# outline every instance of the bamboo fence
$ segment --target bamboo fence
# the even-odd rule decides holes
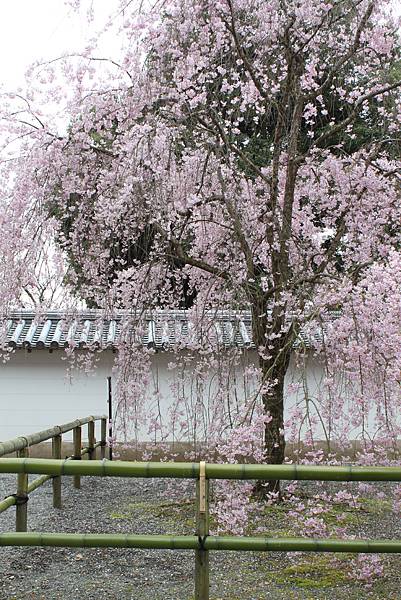
[[[0,457],[23,449],[24,448],[32,446],[51,439],[57,435],[61,435],[73,430],[76,427],[80,427],[91,422],[106,420],[108,419],[105,415],[97,416],[92,415],[85,418],[78,419],[74,421],[29,435],[17,437],[7,441],[0,443]]]
[[[209,535],[209,479],[255,480],[287,480],[401,482],[401,467],[377,467],[235,464],[187,463],[171,463],[112,461],[104,459],[105,449],[106,417],[92,417],[67,424],[74,432],[74,456],[60,460],[61,435],[59,427],[31,436],[39,442],[53,437],[53,459],[27,458],[27,447],[18,442],[14,445],[19,454],[17,458],[0,458],[0,473],[17,473],[18,487],[17,497],[11,496],[0,502],[0,512],[16,503],[19,510],[18,496],[23,498],[47,480],[53,477],[53,503],[55,507],[61,506],[60,484],[62,476],[73,476],[75,486],[79,488],[81,476],[127,477],[190,478],[196,479],[196,530],[194,536],[151,535],[35,533],[26,531],[27,509],[17,515],[17,532],[0,533],[0,546],[38,546],[148,548],[195,551],[195,600],[209,600],[209,551],[225,550],[242,551],[389,553],[401,553],[401,540],[350,540],[328,539],[213,536]],[[81,449],[81,427],[83,422],[88,424],[88,448]],[[97,418],[102,420],[101,433],[102,441],[97,443],[94,434],[94,422]],[[42,475],[28,486],[27,474]],[[102,460],[95,460],[95,448],[101,446]],[[0,445],[0,457],[4,446],[10,448],[10,441]],[[83,454],[89,454],[89,460],[81,460]],[[29,438],[16,438],[23,441]]]
[[[59,460],[62,455],[62,434],[72,430],[74,437],[74,454],[64,460],[80,460],[82,456],[88,454],[91,459],[95,458],[96,449],[100,446],[102,459],[105,455],[107,423],[106,416],[92,416],[94,415],[26,436],[19,437],[0,443],[0,462],[9,460],[2,457],[6,454],[16,452],[18,459],[28,459],[30,447],[48,440],[52,440],[52,457]],[[53,507],[60,508],[62,503],[61,490],[61,475],[49,473],[44,474],[29,484],[28,479],[28,473],[13,471],[17,473],[17,492],[6,497],[0,504],[0,514],[15,504],[16,508],[16,532],[27,532],[27,513],[29,494],[52,478],[53,494]],[[88,425],[88,446],[84,448],[81,447],[83,425]],[[101,440],[96,443],[95,434],[95,421],[101,421]],[[73,480],[76,487],[80,486],[79,475]]]

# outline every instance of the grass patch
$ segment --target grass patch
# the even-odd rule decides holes
[[[392,503],[390,500],[373,498],[361,497],[359,500],[361,506],[361,510],[371,514],[381,514],[392,511]]]
[[[115,519],[129,519],[130,517],[130,515],[125,513],[113,512],[110,513],[110,518]]]
[[[321,514],[322,519],[326,525],[347,525],[351,526],[359,523],[359,510],[357,507],[353,508],[345,506],[342,504],[333,504],[329,511]]]
[[[134,519],[136,515],[141,516],[159,518],[164,526],[169,527],[174,526],[181,529],[195,528],[195,510],[194,501],[185,501],[169,502],[164,501],[154,502],[145,501],[135,502],[129,502],[119,510],[108,513],[111,519]]]
[[[326,557],[311,557],[307,562],[303,562],[285,567],[277,571],[270,572],[265,575],[276,584],[296,586],[303,589],[310,588],[318,589],[335,587],[350,582],[344,569],[341,565],[335,565]]]

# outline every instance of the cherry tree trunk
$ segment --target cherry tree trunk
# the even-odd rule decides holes
[[[285,456],[284,413],[284,385],[289,359],[289,353],[283,356],[277,356],[275,364],[269,364],[262,360],[260,362],[261,373],[263,378],[269,386],[269,390],[263,394],[262,399],[265,413],[269,415],[272,419],[265,424],[264,439],[264,445],[265,459],[268,464],[283,464]],[[271,481],[258,486],[258,494],[263,496],[265,493],[272,492],[280,494],[280,481]]]
[[[265,411],[271,417],[271,421],[266,424],[265,428],[264,441],[266,461],[270,464],[279,464],[283,463],[285,454],[284,419],[284,380],[288,364],[283,364],[280,360],[280,364],[274,366],[274,368],[270,371],[271,379],[275,382],[269,392],[263,395],[262,399]]]
[[[285,376],[289,365],[292,343],[292,332],[282,333],[285,318],[282,313],[278,318],[273,314],[272,319],[268,322],[266,307],[261,306],[259,302],[255,302],[252,310],[253,324],[253,338],[259,354],[259,362],[262,390],[261,398],[265,414],[270,416],[270,420],[266,423],[264,433],[264,447],[265,459],[268,464],[283,464],[285,456],[284,413],[284,402]],[[277,493],[280,499],[280,481],[271,481],[269,482],[259,482],[255,489],[256,495],[262,497],[271,492]],[[273,334],[271,341],[268,342],[269,334]]]

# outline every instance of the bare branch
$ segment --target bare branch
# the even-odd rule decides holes
[[[232,0],[226,0],[229,7],[230,13],[230,24],[224,18],[223,20],[228,30],[233,37],[234,43],[239,56],[243,62],[245,67],[249,74],[255,86],[263,98],[267,99],[268,95],[264,89],[260,81],[256,75],[254,70],[239,40],[238,35],[236,28],[233,7]]]

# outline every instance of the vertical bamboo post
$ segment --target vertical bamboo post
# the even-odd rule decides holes
[[[95,437],[95,422],[93,421],[89,421],[88,424],[88,456],[89,460],[92,460],[96,458],[95,454],[96,450],[94,446],[96,442]]]
[[[81,460],[82,435],[82,430],[80,426],[74,428],[73,432],[74,460]],[[79,489],[81,488],[81,479],[79,475],[75,475],[73,479],[74,481],[74,488]]]
[[[16,532],[27,532],[27,508],[28,494],[27,496],[28,488],[28,474],[20,473],[17,476],[16,510]],[[24,448],[17,452],[18,458],[27,458],[29,455],[29,448]]]
[[[53,508],[61,508],[61,476],[54,476],[52,480],[53,496]],[[58,434],[52,438],[52,457],[55,459],[61,459],[62,449],[62,435]]]
[[[104,459],[105,457],[106,446],[107,440],[106,442],[107,434],[107,419],[105,418],[101,420],[101,459]]]
[[[201,547],[195,551],[195,600],[209,600],[209,552],[204,549],[203,545],[206,538],[209,534],[209,482],[206,478],[206,465],[204,461],[201,461],[199,478],[196,485],[196,535],[198,536]]]

